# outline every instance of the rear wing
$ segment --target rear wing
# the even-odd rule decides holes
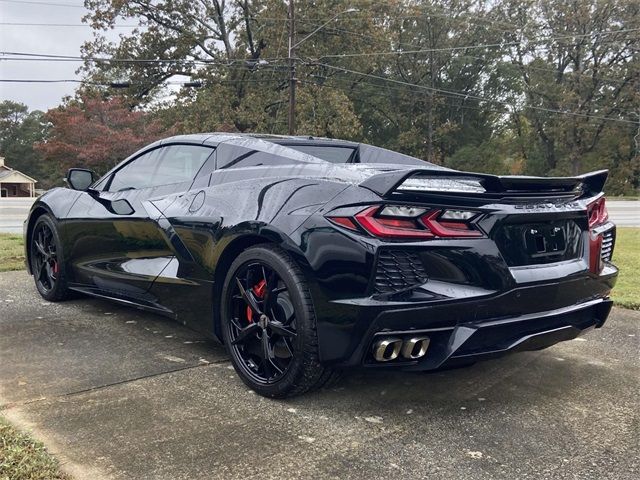
[[[575,197],[595,195],[602,191],[608,176],[608,170],[600,170],[573,177],[500,176],[448,170],[439,170],[421,168],[386,172],[372,176],[360,183],[360,186],[368,189],[385,198],[397,192],[444,194],[457,194],[478,197],[543,197],[548,196]]]

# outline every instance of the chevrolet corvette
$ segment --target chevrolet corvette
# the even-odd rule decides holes
[[[54,188],[36,200],[24,225],[27,265],[40,295],[48,301],[60,301],[75,293],[98,297],[168,316],[224,344],[239,378],[261,395],[278,398],[301,394],[329,383],[344,367],[381,368],[422,371],[460,366],[518,351],[542,349],[604,325],[611,308],[610,294],[618,273],[611,261],[615,240],[615,226],[608,218],[603,191],[608,172],[600,171],[573,177],[500,176],[457,171],[367,144],[319,138],[214,133],[171,137],[142,148],[100,178],[85,168],[69,169],[66,188]]]

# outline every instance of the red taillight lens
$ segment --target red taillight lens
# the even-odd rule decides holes
[[[475,229],[468,223],[464,221],[442,220],[442,221],[438,219],[442,215],[442,211],[438,210],[430,211],[422,217],[422,220],[429,230],[439,237],[478,237],[483,236],[481,232]]]
[[[415,239],[434,238],[433,234],[423,226],[419,224],[416,219],[385,217],[375,217],[376,213],[381,209],[377,205],[366,209],[355,215],[357,222],[369,233],[375,236],[385,238],[406,238]]]
[[[605,197],[601,197],[587,206],[587,210],[588,216],[588,224],[590,229],[599,225],[606,223],[609,217],[607,208],[606,207],[606,202]]]
[[[484,235],[478,230],[469,221],[477,215],[473,212],[455,210],[428,209],[416,207],[396,206],[371,206],[357,213],[354,217],[331,216],[327,217],[332,222],[351,230],[358,230],[358,226],[373,236],[391,239],[425,239],[438,238],[480,237]]]

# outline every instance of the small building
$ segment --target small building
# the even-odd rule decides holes
[[[35,188],[36,180],[19,171],[12,169],[5,165],[4,157],[0,157],[0,197],[35,197]]]

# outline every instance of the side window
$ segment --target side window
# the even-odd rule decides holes
[[[214,150],[210,148],[196,145],[172,145],[153,150],[137,158],[119,170],[114,174],[109,187],[110,192],[132,189],[139,189],[192,181],[201,167]]]
[[[153,175],[152,186],[156,186],[177,183],[192,182],[196,175],[207,159],[213,152],[212,148],[195,145],[173,145],[162,148],[162,155],[159,160],[158,167]]]
[[[157,148],[138,157],[123,167],[113,174],[108,189],[109,191],[114,192],[129,189],[137,189],[150,187],[152,178],[156,168],[161,149]]]

